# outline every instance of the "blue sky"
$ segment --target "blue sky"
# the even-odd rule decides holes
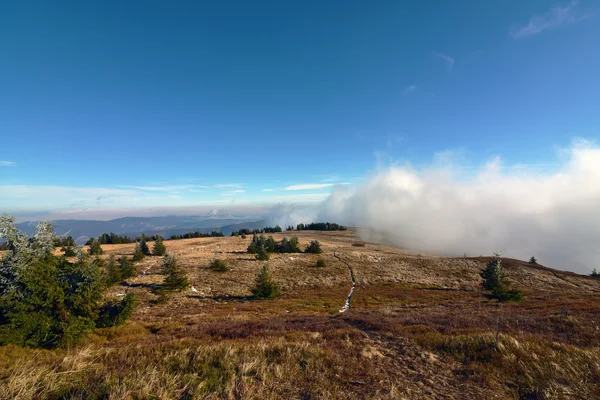
[[[596,1],[575,2],[563,1],[424,1],[414,2],[384,1],[158,2],[144,1],[2,2],[0,10],[0,210],[18,214],[86,209],[143,207],[308,202],[321,200],[337,185],[352,186],[384,165],[395,163],[427,166],[445,154],[458,154],[465,169],[478,167],[497,155],[508,164],[530,164],[551,170],[556,162],[556,148],[568,145],[576,137],[597,140],[600,126],[600,7]]]

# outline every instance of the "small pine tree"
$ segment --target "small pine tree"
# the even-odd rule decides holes
[[[270,256],[270,255],[265,246],[260,246],[256,254],[256,259],[258,260],[265,261],[269,260]]]
[[[254,234],[252,240],[247,249],[248,253],[251,254],[257,254],[259,247],[259,242],[258,238],[256,234]]]
[[[121,268],[117,264],[115,260],[114,256],[111,255],[109,259],[108,263],[106,267],[106,276],[107,286],[111,286],[116,284],[120,282],[122,278]]]
[[[96,327],[103,328],[121,325],[131,316],[134,310],[136,302],[135,294],[128,294],[120,301],[115,299],[108,301],[102,308],[99,314],[99,317],[96,321]]]
[[[140,261],[144,259],[145,255],[139,243],[135,246],[133,257],[132,260],[135,262]]]
[[[265,242],[265,247],[267,252],[272,253],[274,253],[276,250],[276,243],[272,236],[269,236]]]
[[[257,298],[262,299],[269,299],[276,298],[280,296],[279,288],[277,284],[272,281],[269,271],[268,266],[264,265],[261,269],[256,279],[256,283],[255,287],[251,289],[252,294]]]
[[[324,259],[323,258],[319,258],[316,263],[315,267],[319,268],[323,268],[326,267],[326,264]]]
[[[145,238],[142,238],[139,244],[142,251],[145,256],[150,256],[151,254]]]
[[[219,259],[214,259],[211,263],[209,268],[214,271],[217,272],[227,272],[230,270],[224,261]]]
[[[166,247],[163,242],[163,238],[159,235],[157,235],[153,248],[152,255],[157,256],[164,256],[166,253]]]
[[[246,239],[247,237],[247,235],[246,234],[242,234],[241,237],[242,239]]]
[[[591,273],[590,276],[596,278],[600,278],[600,273],[595,269],[597,268],[594,268]]]
[[[480,273],[483,280],[482,285],[485,290],[491,291],[491,297],[497,299],[502,302],[507,301],[520,301],[522,298],[522,294],[516,290],[508,290],[508,283],[501,267],[501,253],[495,253],[493,258]]]
[[[127,256],[123,255],[119,260],[119,264],[121,276],[122,279],[126,279],[134,277],[137,275],[137,272],[134,265],[132,261],[129,260]]]
[[[533,256],[532,256],[529,261],[529,265],[530,264],[536,265],[537,263],[537,261],[535,257]]]
[[[96,255],[96,256],[104,254],[103,253],[103,251],[99,241],[95,239],[91,239],[91,241],[90,246],[88,251],[90,255]]]
[[[322,250],[320,244],[317,240],[314,240],[306,247],[305,252],[308,253],[318,254],[322,253]]]
[[[167,293],[176,291],[178,292],[187,289],[190,285],[186,272],[179,266],[175,257],[173,256],[165,256],[164,261],[162,272],[166,276],[161,287],[161,292]]]
[[[60,249],[64,252],[64,256],[67,257],[73,257],[77,255],[75,251],[72,246],[65,246],[67,247],[63,247]]]

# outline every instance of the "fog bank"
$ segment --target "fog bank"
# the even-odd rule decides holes
[[[535,256],[540,263],[555,268],[587,273],[593,268],[600,268],[600,148],[587,142],[578,142],[572,148],[559,152],[560,164],[554,173],[546,174],[531,172],[527,168],[503,167],[496,158],[466,179],[463,172],[448,165],[439,165],[417,170],[410,167],[391,167],[379,172],[355,188],[337,188],[319,208],[300,216],[302,221],[312,220],[329,221],[361,227],[360,233],[364,240],[388,241],[400,247],[444,255],[488,255],[499,249],[508,257],[523,259]]]

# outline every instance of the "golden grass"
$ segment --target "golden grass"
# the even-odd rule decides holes
[[[176,255],[195,289],[173,295],[166,304],[156,304],[151,289],[162,282],[161,257],[148,257],[136,265],[139,275],[124,285],[111,288],[109,295],[135,293],[139,302],[131,321],[120,327],[96,330],[74,348],[49,351],[0,346],[0,399],[105,399],[208,399],[217,398],[282,399],[362,399],[366,398],[415,399],[583,399],[600,398],[599,329],[600,280],[537,267],[513,259],[504,262],[509,277],[525,295],[525,302],[500,306],[482,296],[478,273],[488,258],[444,258],[418,254],[371,243],[357,248],[353,232],[303,232],[295,232],[302,248],[315,239],[320,241],[324,254],[275,254],[268,263],[274,280],[282,287],[281,299],[257,302],[248,296],[258,270],[264,264],[245,252],[251,237],[201,238],[165,242],[168,253]],[[339,315],[351,285],[347,266],[333,256],[333,251],[352,267],[358,283],[349,312]],[[134,244],[103,246],[105,257],[133,253]],[[207,267],[214,258],[224,259],[231,271],[218,274]],[[326,268],[313,268],[318,257],[326,259]],[[290,233],[273,234],[277,241]]]

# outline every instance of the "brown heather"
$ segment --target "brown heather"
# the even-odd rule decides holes
[[[490,258],[444,258],[412,253],[381,245],[354,246],[353,232],[324,232],[304,231],[295,233],[303,249],[314,239],[320,242],[323,254],[272,254],[268,264],[273,280],[280,285],[282,297],[274,300],[251,300],[250,290],[263,263],[245,252],[250,240],[237,237],[189,239],[165,242],[168,254],[175,255],[187,273],[193,288],[172,295],[167,303],[158,303],[152,289],[161,284],[162,257],[147,257],[136,265],[138,276],[110,289],[110,295],[135,293],[138,303],[132,319],[122,326],[96,330],[74,348],[49,351],[0,346],[0,399],[465,399],[600,399],[600,280],[504,258],[502,265],[513,287],[524,292],[524,302],[502,304],[484,297],[480,285],[479,272]],[[351,286],[349,267],[333,255],[333,251],[354,270],[357,283],[350,310],[339,315]],[[134,244],[102,246],[105,258],[133,253]],[[231,271],[220,275],[207,268],[214,258],[224,259]],[[324,258],[327,268],[313,268],[318,258]],[[279,241],[285,234],[272,235]]]

